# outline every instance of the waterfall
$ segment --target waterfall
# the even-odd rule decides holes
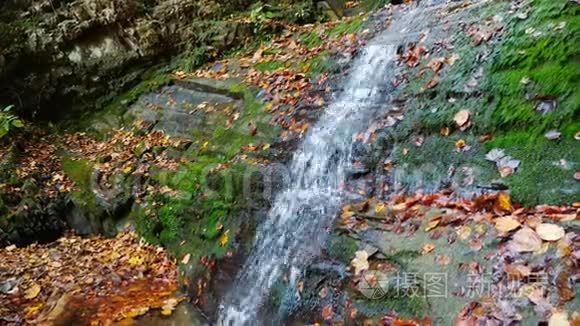
[[[315,126],[309,130],[303,142],[293,157],[290,165],[291,181],[286,189],[277,195],[266,220],[258,229],[253,249],[229,292],[222,300],[218,325],[257,325],[261,324],[259,313],[274,284],[284,277],[291,285],[295,285],[305,268],[320,252],[332,227],[334,218],[339,211],[344,194],[341,189],[351,164],[351,150],[355,135],[366,130],[369,124],[380,110],[385,110],[386,94],[393,76],[389,73],[395,57],[396,47],[412,25],[422,25],[417,22],[419,10],[413,9],[392,24],[389,29],[373,39],[363,50],[361,55],[356,59],[345,81],[344,88],[335,101],[331,103]]]

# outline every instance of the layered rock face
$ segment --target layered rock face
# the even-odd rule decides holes
[[[63,112],[78,111],[94,107],[97,98],[107,93],[112,98],[115,93],[138,78],[144,70],[177,53],[198,50],[204,55],[219,53],[234,46],[242,46],[255,32],[255,25],[261,21],[251,15],[241,16],[240,13],[251,11],[257,1],[248,0],[215,1],[185,0],[12,0],[0,5],[0,104],[14,104],[26,117],[56,118]],[[283,19],[308,19],[314,7],[311,1],[292,1],[272,3]]]

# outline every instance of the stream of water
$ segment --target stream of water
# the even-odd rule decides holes
[[[326,240],[344,196],[341,187],[351,166],[351,151],[355,135],[366,130],[370,122],[380,110],[385,110],[385,91],[393,76],[390,67],[396,55],[396,46],[401,42],[401,35],[416,18],[414,9],[369,43],[355,61],[344,84],[344,89],[334,102],[330,104],[318,122],[308,133],[292,160],[290,165],[291,181],[286,190],[278,194],[265,222],[258,229],[253,249],[230,291],[222,300],[218,325],[258,325],[267,323],[260,320],[260,311],[274,284],[284,277],[290,285],[294,286],[304,270],[319,254]]]

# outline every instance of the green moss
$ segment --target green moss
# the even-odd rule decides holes
[[[263,72],[267,72],[279,70],[285,68],[285,64],[283,62],[275,61],[267,61],[265,62],[257,63],[255,66],[256,69]]]
[[[363,0],[362,3],[364,9],[369,10],[374,10],[378,8],[382,7],[392,2],[390,1],[392,0]]]
[[[496,148],[505,148],[507,154],[522,162],[516,173],[504,179],[510,189],[514,200],[527,206],[542,204],[570,204],[577,201],[580,191],[580,185],[574,178],[574,172],[578,170],[578,165],[580,161],[580,153],[577,149],[577,141],[570,137],[555,141],[546,140],[542,135],[532,134],[528,132],[514,131],[498,137],[486,144],[487,149]]]
[[[476,183],[484,185],[494,181],[508,184],[515,200],[525,205],[544,203],[562,204],[571,203],[578,190],[572,176],[578,161],[572,137],[580,128],[580,123],[576,122],[580,112],[580,94],[575,90],[580,89],[579,33],[580,29],[579,8],[566,1],[534,0],[527,20],[510,17],[502,39],[474,46],[467,35],[459,32],[454,38],[454,52],[461,58],[442,71],[439,85],[430,91],[423,88],[431,77],[429,71],[419,78],[413,78],[403,91],[414,96],[406,104],[405,118],[390,134],[395,145],[395,153],[402,183],[428,186],[443,181],[448,182],[446,175],[449,167],[469,166],[474,168]],[[505,148],[506,153],[522,161],[520,169],[508,178],[500,178],[495,166],[483,158],[491,147]],[[465,132],[455,130],[454,115],[460,110],[470,110],[472,126]],[[535,110],[537,102],[551,98],[558,103],[554,111],[544,115]],[[484,17],[505,10],[506,3],[496,3],[477,15]],[[542,136],[549,129],[556,129],[562,132],[562,141],[550,142]],[[468,153],[456,153],[454,143],[461,138],[473,147]],[[491,132],[497,139],[482,147],[477,141],[477,136]],[[465,85],[480,68],[484,76],[472,90]],[[412,139],[417,134],[425,135],[425,142],[420,148],[414,145]],[[567,160],[570,170],[563,170],[553,164],[561,159]],[[450,127],[453,133],[448,138],[437,135],[443,127]],[[402,148],[409,149],[408,155],[402,155]],[[425,61],[409,75],[416,74]]]
[[[361,30],[364,24],[363,18],[359,16],[360,17],[355,17],[342,22],[337,25],[329,31],[328,30],[328,35],[334,37],[338,37],[349,34],[355,33]]]
[[[311,33],[307,33],[300,35],[299,40],[300,38],[300,42],[308,48],[314,48],[322,45],[323,41],[320,37],[316,32],[309,32]]]
[[[175,70],[180,70],[186,72],[192,72],[196,69],[200,67],[213,57],[212,53],[212,49],[206,46],[199,46],[181,55],[175,59],[172,65]]]
[[[81,205],[88,209],[92,210],[96,208],[96,199],[92,189],[92,177],[94,169],[92,164],[90,161],[81,159],[74,159],[66,157],[63,157],[62,162],[63,170],[68,177],[74,182],[77,189],[72,192],[73,199],[76,201],[78,205]]]
[[[351,238],[344,235],[333,235],[329,240],[328,246],[327,246],[330,257],[339,261],[345,264],[350,264],[350,262],[354,257],[355,253],[358,249],[358,242]]]
[[[278,129],[269,125],[270,115],[265,109],[264,104],[256,99],[255,92],[241,83],[230,86],[229,91],[243,98],[244,105],[237,120],[230,126],[225,126],[229,116],[221,116],[222,112],[213,113],[220,117],[212,127],[200,133],[196,142],[191,146],[186,155],[192,162],[183,165],[178,172],[161,171],[153,176],[152,183],[175,190],[175,194],[160,196],[149,196],[146,200],[147,204],[137,217],[137,229],[148,241],[166,246],[177,257],[190,252],[193,261],[204,255],[214,255],[218,258],[223,257],[229,248],[231,241],[225,241],[225,237],[232,237],[240,227],[239,212],[249,204],[246,200],[247,191],[243,188],[248,181],[253,182],[252,176],[259,168],[241,163],[233,164],[229,163],[240,151],[240,147],[252,144],[270,143],[279,133]],[[252,136],[248,126],[251,122],[259,128],[257,134]],[[216,171],[219,165],[228,167]],[[247,155],[259,155],[256,151]]]
[[[355,301],[355,306],[362,315],[370,317],[381,317],[393,311],[403,318],[421,318],[428,315],[429,309],[429,305],[425,297],[420,295],[406,295],[393,293],[385,295],[385,297],[376,300],[368,299],[360,299]]]
[[[171,82],[171,75],[158,71],[150,71],[144,75],[142,81],[128,91],[119,96],[105,107],[105,111],[120,109],[124,108],[138,100],[140,96],[157,90]]]
[[[580,39],[580,8],[569,1],[561,0],[556,1],[536,0],[533,5],[530,17],[522,22],[512,22],[503,44],[493,65],[488,87],[498,104],[491,117],[489,128],[508,130],[518,129],[538,132],[560,127],[568,121],[578,117],[580,108],[580,94],[575,90],[580,89],[580,50],[578,46]],[[549,98],[558,101],[558,106],[554,111],[545,115],[540,114],[533,109],[540,98]],[[529,83],[521,83],[525,79],[529,79]]]
[[[321,74],[328,71],[332,66],[332,60],[326,51],[312,58],[301,64],[300,70],[306,73],[307,76],[311,78]]]

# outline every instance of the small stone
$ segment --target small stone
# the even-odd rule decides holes
[[[516,17],[522,20],[524,20],[528,18],[528,14],[525,12],[521,12],[517,14]]]
[[[494,148],[487,153],[485,157],[487,161],[497,162],[507,155],[505,153],[502,149]]]
[[[556,140],[560,138],[561,134],[559,131],[555,130],[551,130],[545,133],[545,138],[549,140]]]
[[[541,113],[539,114],[545,115],[555,110],[557,106],[557,102],[554,100],[542,100],[537,103],[535,107],[536,112]]]

